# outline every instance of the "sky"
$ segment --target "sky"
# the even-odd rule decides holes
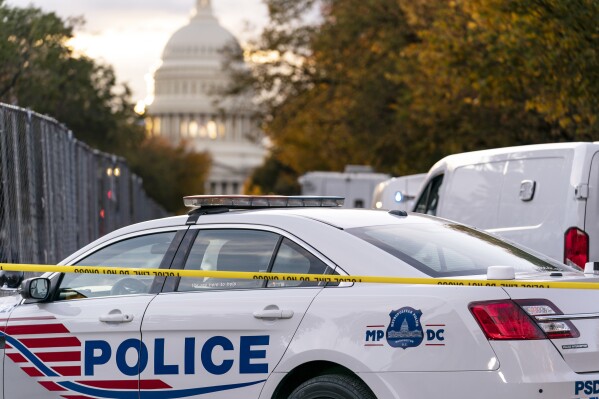
[[[6,3],[12,6],[23,7],[30,5],[40,8],[47,12],[52,11],[64,18],[82,16],[85,20],[85,25],[77,31],[71,45],[76,49],[99,61],[114,66],[119,83],[127,83],[132,90],[134,103],[149,100],[152,71],[159,66],[163,49],[171,35],[182,26],[186,25],[196,4],[196,0],[7,0]],[[221,24],[237,37],[241,44],[258,35],[261,29],[267,23],[267,10],[260,0],[211,0],[214,12]]]

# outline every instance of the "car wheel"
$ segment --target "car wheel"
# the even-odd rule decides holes
[[[367,387],[360,381],[350,376],[342,375],[323,375],[308,380],[297,387],[291,394],[288,399],[376,399]]]

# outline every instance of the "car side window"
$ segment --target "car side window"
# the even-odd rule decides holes
[[[427,185],[423,191],[414,209],[415,212],[427,214],[435,216],[437,212],[437,208],[439,200],[439,192],[443,179],[443,175],[438,175],[433,178]]]
[[[289,273],[312,274],[332,274],[334,270],[317,258],[312,254],[297,244],[285,238],[282,242],[277,253],[272,269],[272,273]],[[269,280],[267,286],[272,288],[289,287],[300,287],[325,285],[319,282],[314,282],[282,280]]]
[[[184,267],[185,270],[233,271],[242,272],[267,272],[271,263],[274,253],[280,238],[278,234],[258,230],[217,229],[213,230],[200,230],[191,249]],[[181,278],[178,286],[177,291],[193,291],[260,288],[264,285],[262,280],[211,278]]]
[[[94,266],[140,268],[158,268],[177,232],[164,232],[134,237],[120,241],[102,248],[76,263],[77,266]],[[103,275],[89,274],[65,273],[58,289],[58,300],[98,297],[117,295],[127,295],[149,293],[154,276],[135,276],[115,274],[109,274]]]

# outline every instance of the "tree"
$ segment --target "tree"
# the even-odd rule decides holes
[[[144,187],[158,203],[162,204],[167,210],[176,213],[181,213],[185,211],[182,198],[187,195],[203,194],[204,190],[204,183],[209,172],[210,158],[207,153],[197,153],[186,149],[185,142],[175,147],[163,139],[159,138],[150,138],[143,141],[138,150],[129,152],[127,159],[134,171],[141,171],[144,181]]]
[[[129,89],[126,85],[118,85],[112,66],[99,64],[85,55],[76,53],[68,45],[76,26],[84,22],[79,18],[63,20],[53,13],[46,13],[37,8],[11,8],[0,1],[0,101],[31,109],[51,116],[70,128],[77,138],[96,148],[123,156],[128,160],[132,170],[143,178],[146,191],[170,212],[181,211],[182,194],[202,194],[210,162],[209,155],[186,152],[183,147],[170,148],[162,141],[145,139],[143,120],[134,112]]]
[[[286,170],[284,176],[288,181],[290,174],[296,176],[311,170],[343,170],[346,164],[369,164],[379,169],[393,170],[397,174],[397,158],[403,156],[403,146],[396,133],[398,122],[396,107],[398,94],[403,91],[403,83],[391,80],[388,73],[394,66],[394,56],[416,38],[406,22],[404,12],[396,1],[364,0],[334,0],[310,1],[269,0],[271,24],[254,45],[249,58],[255,61],[252,75],[238,76],[233,80],[243,87],[249,85],[261,94],[265,122],[263,128],[273,143],[273,153],[264,168],[258,171],[263,177],[254,181],[275,182],[273,178],[265,179],[263,174],[277,164]],[[316,24],[305,20],[306,13],[313,13],[320,10],[322,20]],[[274,191],[275,186],[268,186],[265,191]]]
[[[271,154],[266,159],[262,165],[255,170],[246,183],[244,188],[244,192],[251,195],[262,195],[266,194],[281,195],[297,195],[300,191],[300,186],[297,178],[297,174],[291,169],[280,162],[276,156]]]
[[[273,156],[277,162],[297,175],[309,170],[341,170],[346,163],[364,163],[393,174],[404,174],[424,171],[446,154],[484,148],[565,140],[594,140],[598,137],[599,83],[598,36],[599,3],[593,0],[362,0],[267,0],[271,22],[249,53],[253,74],[237,75],[235,90],[249,86],[262,91],[260,98],[264,117],[264,130],[273,143]],[[271,183],[277,179],[261,179]]]
[[[593,1],[536,0],[524,1],[477,0],[445,2],[430,2],[420,0],[404,5],[418,33],[419,41],[409,47],[398,61],[394,77],[408,87],[412,96],[401,106],[409,112],[407,136],[414,138],[426,131],[431,138],[428,143],[420,143],[418,150],[426,157],[483,148],[556,141],[592,140],[599,135],[596,113],[599,108],[598,74],[599,68],[597,53],[599,46],[596,24],[599,13],[599,4]]]
[[[107,151],[129,145],[143,139],[143,130],[135,127],[136,116],[130,103],[130,90],[125,86],[118,86],[112,67],[99,64],[82,54],[75,54],[67,43],[72,38],[74,28],[84,22],[78,17],[64,21],[54,13],[46,13],[36,8],[11,8],[5,5],[0,5],[0,53],[3,61],[0,65],[0,101],[30,108],[40,113],[50,115],[68,126],[79,139],[96,148]]]

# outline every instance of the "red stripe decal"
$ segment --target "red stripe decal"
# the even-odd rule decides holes
[[[39,352],[34,354],[42,361],[45,362],[60,362],[77,361],[81,361],[81,352],[72,351],[74,352]]]
[[[22,344],[29,348],[51,348],[64,347],[81,346],[81,342],[75,337],[66,337],[62,338],[35,338],[21,339]]]
[[[62,387],[51,381],[38,381],[39,384],[43,386],[50,391],[66,391],[66,389]]]
[[[53,370],[57,372],[59,374],[63,376],[81,376],[81,367],[79,366],[60,366],[58,367],[53,367]]]
[[[40,324],[38,325],[30,325],[12,326],[8,326],[6,330],[7,334],[12,335],[44,334],[48,334],[69,333],[69,331],[64,325],[60,324]]]
[[[425,326],[438,327],[442,327],[446,325],[444,324],[425,324]]]
[[[425,344],[425,346],[445,346],[445,344]]]
[[[53,320],[56,318],[53,316],[40,316],[38,317],[28,317],[14,318],[10,318],[9,321],[11,322],[26,321],[45,320]]]
[[[37,368],[33,367],[22,367],[22,370],[26,373],[31,377],[42,377],[43,375]]]
[[[366,344],[363,346],[385,346],[382,344]]]
[[[171,388],[173,387],[169,385],[161,380],[140,380],[140,389],[166,389]]]
[[[386,326],[383,325],[373,325],[369,326],[365,326],[368,328],[382,328]]]
[[[96,381],[76,381],[76,383],[97,388],[110,389],[127,389],[131,390],[144,389],[167,389],[172,387],[161,380],[123,380],[119,381],[107,380],[100,380]]]
[[[22,363],[27,362],[27,359],[25,357],[18,353],[9,353],[7,354],[6,354],[13,362],[18,363]]]

